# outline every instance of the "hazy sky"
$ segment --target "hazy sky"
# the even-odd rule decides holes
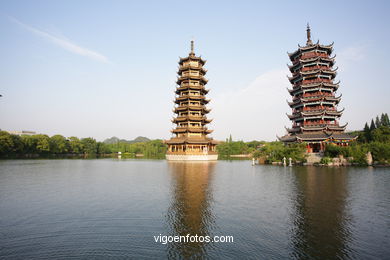
[[[348,130],[361,129],[366,121],[383,112],[390,113],[389,92],[390,56],[390,5],[388,1],[164,1],[19,1],[0,1],[0,95],[0,128],[4,130],[30,130],[50,135],[61,134],[65,136],[92,137],[101,140],[113,136],[130,139],[140,135],[152,138],[170,138],[170,133],[176,74],[179,58],[188,55],[191,37],[195,37],[195,52],[208,60],[206,64],[211,111],[213,137],[222,141],[231,134],[235,140],[271,140],[286,133],[284,127],[292,125],[285,114],[292,112],[285,101],[290,98],[286,89],[290,87],[287,77],[288,52],[294,51],[299,43],[303,45],[306,39],[306,22],[311,24],[313,41],[319,39],[322,44],[334,43],[338,73],[336,80],[342,81],[338,93],[343,94],[340,109],[346,107],[341,123],[349,122]]]

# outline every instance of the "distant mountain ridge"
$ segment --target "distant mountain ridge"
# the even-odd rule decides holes
[[[130,140],[120,139],[117,137],[112,137],[104,140],[103,143],[110,144],[114,144],[119,142],[126,143],[133,143],[146,142],[150,141],[150,139],[146,137],[139,136],[134,139],[135,140]]]

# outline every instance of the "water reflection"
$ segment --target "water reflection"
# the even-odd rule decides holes
[[[347,259],[352,257],[351,252],[347,246],[351,236],[348,224],[347,201],[348,192],[347,187],[347,178],[348,176],[346,168],[324,168],[320,169],[313,167],[298,167],[293,169],[293,174],[295,178],[295,191],[296,197],[291,199],[295,202],[293,217],[294,224],[292,241],[293,245],[293,250],[292,257],[296,259]]]
[[[211,184],[213,177],[215,162],[169,162],[168,167],[172,178],[171,189],[172,196],[171,200],[171,204],[168,210],[167,217],[167,222],[170,235],[186,236],[188,234],[192,235],[205,236],[210,234],[214,221],[214,217],[211,210],[212,194]],[[197,259],[202,258],[207,255],[207,250],[213,245],[210,243],[191,242],[187,243],[168,243],[168,258],[193,258]]]

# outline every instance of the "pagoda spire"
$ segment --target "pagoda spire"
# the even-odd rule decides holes
[[[313,45],[312,41],[311,40],[311,30],[308,22],[307,24],[307,31],[306,29],[307,33],[307,40],[306,45]]]
[[[191,39],[191,49],[190,54],[194,54],[194,39]]]

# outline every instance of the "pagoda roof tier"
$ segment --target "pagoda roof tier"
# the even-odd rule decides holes
[[[293,88],[297,88],[301,87],[306,88],[304,87],[309,88],[315,86],[318,84],[323,84],[327,86],[332,86],[337,85],[341,82],[339,81],[336,83],[332,83],[334,82],[328,79],[324,79],[320,78],[319,79],[311,80],[304,80],[298,84],[293,84]]]
[[[295,113],[291,115],[287,114],[287,115],[290,120],[299,119],[303,118],[303,117],[307,118],[308,117],[321,117],[328,116],[335,117],[339,117],[341,116],[344,109],[340,111],[335,111],[323,109],[322,110],[310,111]]]
[[[323,124],[313,125],[307,126],[309,125],[303,126],[301,127],[302,131],[323,131],[327,130],[334,131],[343,131],[345,130],[348,123],[346,123],[346,124],[342,126],[329,124]]]
[[[336,140],[345,141],[350,141],[354,140],[358,137],[356,136],[350,136],[352,135],[346,133],[324,132],[318,132],[314,133],[306,133],[300,134],[286,135],[282,137],[278,137],[279,140],[283,142],[291,142],[304,141],[302,142],[309,141],[338,141]]]
[[[292,77],[288,77],[289,80],[291,84],[294,84],[295,81],[304,80],[306,79],[305,76],[314,76],[318,78],[319,76],[328,74],[329,75],[331,76],[331,80],[335,78],[337,74],[336,70],[321,70],[317,69],[317,70],[303,72],[301,71],[298,72],[294,75]],[[300,80],[297,80],[298,79]]]
[[[335,59],[336,55],[332,56],[334,57],[326,57],[320,56],[307,59],[300,59],[296,61],[292,64],[291,65],[287,65],[290,70],[291,71],[292,71],[299,67],[305,65],[303,64],[308,64],[314,62],[316,62],[316,64],[320,64],[321,62],[325,63],[329,63],[329,66],[333,66],[335,63]]]
[[[200,90],[203,94],[207,94],[209,91],[209,90],[204,88],[204,85],[196,85],[182,84],[181,86],[177,87],[175,93],[177,94],[181,94],[179,93],[183,91],[194,90]]]
[[[185,64],[187,65],[183,65],[179,66],[178,73],[178,74],[182,72],[183,71],[190,70],[201,71],[205,74],[206,74],[208,70],[206,69],[202,66],[197,66],[190,64]]]
[[[165,143],[170,144],[218,144],[219,142],[211,138],[203,137],[174,137],[169,140],[166,140]]]
[[[179,104],[177,103],[187,100],[192,100],[201,101],[206,104],[209,103],[210,100],[208,99],[206,99],[206,97],[202,95],[182,95],[184,96],[180,96],[175,99],[175,103]]]
[[[321,74],[337,74],[337,72],[336,72],[338,68],[332,70],[329,66],[329,68],[320,68],[322,69],[316,68],[311,69],[313,70],[301,71],[296,74],[306,75]]]
[[[297,127],[287,128],[285,126],[286,131],[289,133],[294,133],[301,132],[301,127]]]
[[[208,113],[212,110],[210,109],[208,109],[204,106],[196,106],[186,105],[182,105],[184,106],[179,106],[174,108],[173,112],[178,113],[176,112],[183,111],[203,111],[204,113]]]
[[[193,54],[194,53],[190,53],[190,55],[186,57],[182,58],[183,57],[178,57],[180,58],[179,63],[181,65],[186,61],[190,60],[199,61],[203,66],[206,62],[206,60],[203,60],[200,56],[198,57]]]
[[[343,109],[339,111],[323,109],[318,111],[302,111],[301,114],[303,116],[311,116],[324,115],[328,115],[341,116],[343,111],[344,111],[344,107]]]
[[[182,76],[178,77],[177,81],[176,82],[178,85],[182,84],[180,83],[186,80],[198,80],[202,82],[203,84],[207,84],[208,80],[202,76],[196,75],[185,75],[187,76]]]
[[[310,44],[305,46],[300,46],[298,43],[298,50],[297,50],[292,53],[288,53],[288,57],[289,56],[291,60],[293,60],[298,56],[304,53],[316,50],[322,50],[326,51],[329,56],[332,53],[333,49],[333,44],[335,43],[328,44],[330,45],[323,45],[318,43],[320,42],[318,42],[314,44]]]
[[[339,82],[337,83],[331,83],[321,82],[319,83],[307,84],[298,86],[291,89],[289,89],[287,88],[291,95],[294,95],[300,91],[304,92],[303,93],[308,90],[316,89],[320,90],[324,88],[321,87],[329,88],[333,90],[337,90],[339,86]]]
[[[340,102],[342,94],[338,97],[333,97],[325,96],[313,97],[299,98],[295,100],[292,102],[287,102],[291,108],[292,107],[303,103],[310,103],[314,105],[315,104],[321,104],[327,101],[330,102],[336,102],[337,105]]]
[[[213,120],[211,119],[207,119],[207,117],[203,116],[180,116],[178,117],[173,119],[172,121],[173,123],[189,121],[198,122],[202,122],[209,123]]]
[[[205,127],[178,127],[175,129],[171,130],[171,132],[176,133],[184,133],[188,132],[197,133],[204,133],[208,134],[212,132],[214,130],[209,130]]]

